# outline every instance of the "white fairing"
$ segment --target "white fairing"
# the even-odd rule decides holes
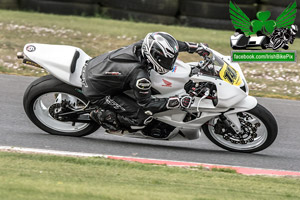
[[[77,87],[81,87],[81,81],[80,77],[82,69],[86,61],[92,58],[89,56],[79,48],[71,46],[61,45],[54,45],[44,44],[32,43],[30,44],[26,44],[24,48],[24,54],[31,60],[35,62],[41,66],[45,69],[50,73],[62,81]],[[71,64],[74,57],[76,51],[78,51],[80,55],[76,63],[75,71],[71,74]]]
[[[157,97],[169,97],[175,94],[177,95],[181,95],[186,94],[185,90],[183,88],[184,84],[189,81],[190,78],[189,75],[191,71],[191,67],[183,62],[179,60],[177,60],[172,70],[165,74],[161,75],[156,72],[152,69],[150,73],[151,84],[152,82],[152,87],[159,92],[160,92],[161,95],[157,95]]]

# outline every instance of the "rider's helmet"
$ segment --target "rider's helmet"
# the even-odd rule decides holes
[[[291,35],[295,36],[298,31],[298,26],[296,25],[291,25],[290,31],[291,33]]]
[[[147,61],[153,65],[153,69],[160,74],[164,74],[171,70],[172,70],[178,55],[179,47],[177,41],[174,37],[167,33],[163,32],[156,32],[152,33],[148,33],[144,39],[143,41],[142,48],[142,54],[147,60]]]

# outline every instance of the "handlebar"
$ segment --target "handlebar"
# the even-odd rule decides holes
[[[207,57],[212,53],[208,47],[208,45],[206,44],[201,43],[198,45],[202,46],[197,49],[197,53],[206,60]]]

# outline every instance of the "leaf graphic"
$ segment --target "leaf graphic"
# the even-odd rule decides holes
[[[259,11],[259,13],[258,11],[256,15],[257,17],[260,21],[264,21],[268,20],[271,15],[270,11]]]
[[[269,20],[265,22],[265,28],[267,33],[272,33],[274,30],[276,26],[276,22],[273,20]]]
[[[263,26],[263,22],[262,22],[258,20],[252,20],[251,23],[253,30],[254,33],[258,32],[256,31],[261,31]]]
[[[258,31],[262,31],[262,33],[266,35],[271,34],[274,30],[276,26],[276,22],[273,20],[267,20],[269,19],[271,15],[270,11],[258,11],[256,15],[258,19],[259,20],[253,20],[252,19],[251,24],[253,28],[253,32],[256,33]]]

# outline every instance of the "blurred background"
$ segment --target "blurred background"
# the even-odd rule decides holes
[[[229,16],[229,0],[0,0],[0,9],[16,9],[34,11],[45,13],[88,16],[97,16],[115,19],[122,19],[171,25],[182,25],[195,27],[232,30],[233,28]],[[294,1],[290,0],[233,0],[247,15],[251,19],[255,19],[256,12],[260,10],[268,10],[272,12],[271,19],[276,19],[287,6]],[[300,16],[299,13],[296,20],[296,24],[300,24]],[[300,0],[296,0],[298,5],[300,5]]]

